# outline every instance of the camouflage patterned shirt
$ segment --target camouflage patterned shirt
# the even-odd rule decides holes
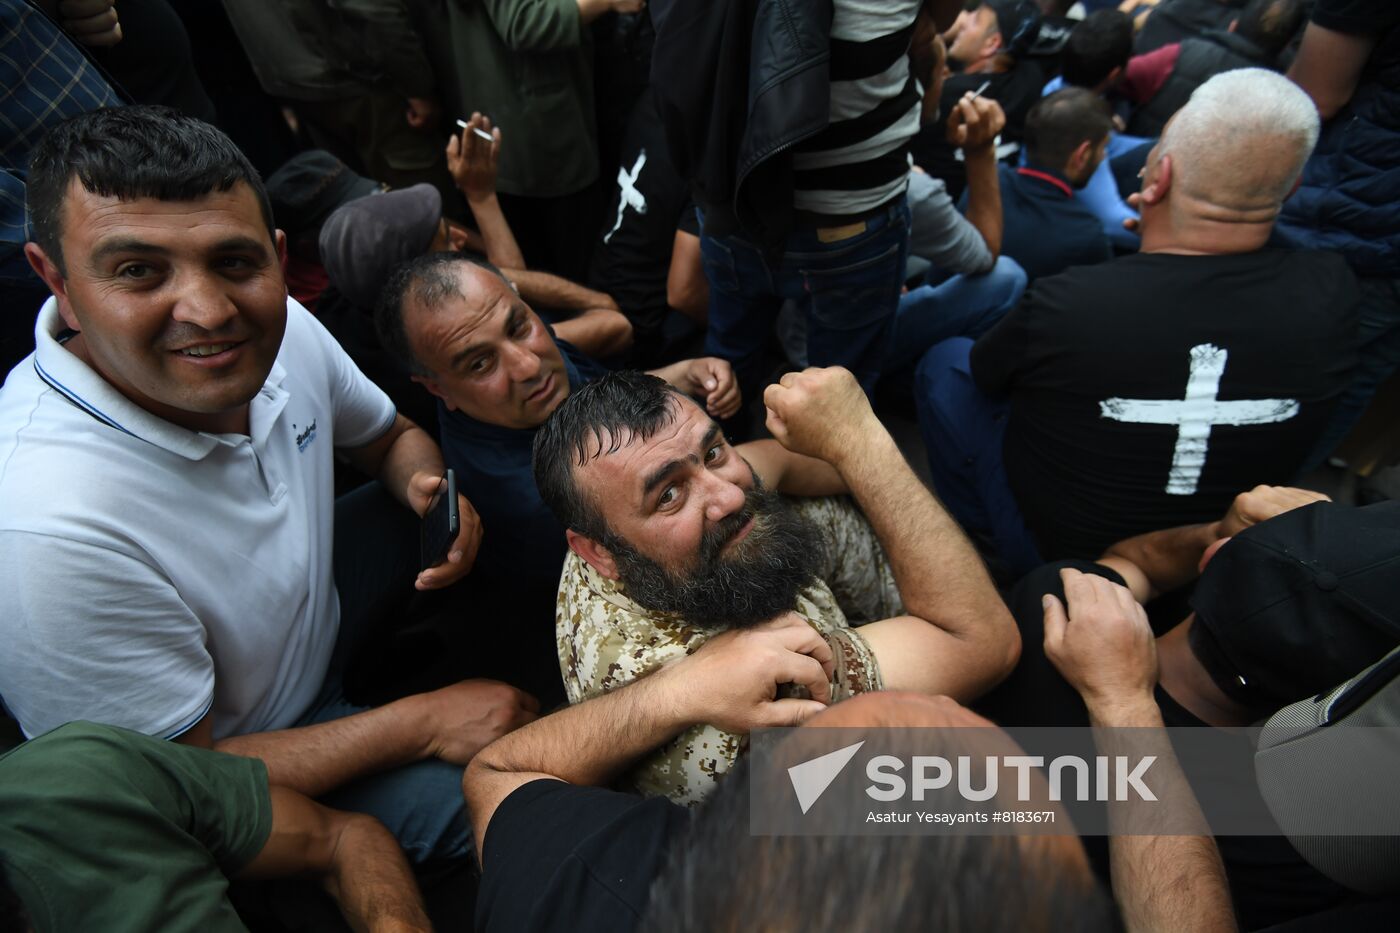
[[[577,703],[632,682],[676,658],[696,651],[709,635],[672,615],[644,610],[627,596],[622,584],[606,579],[575,554],[568,554],[561,579],[556,612],[556,636],[562,674],[570,703]],[[852,626],[902,614],[903,607],[886,557],[869,523],[848,497],[793,499],[793,505],[817,526],[825,546],[814,582],[799,592],[795,610],[830,642],[837,664],[831,692],[836,700],[883,687],[879,667],[866,641]],[[745,738],[704,724],[688,730],[644,760],[623,782],[624,788],[648,796],[663,796],[690,807],[701,801],[739,756]]]

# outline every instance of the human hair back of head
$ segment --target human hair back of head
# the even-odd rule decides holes
[[[1292,189],[1316,143],[1320,127],[1317,109],[1306,93],[1286,77],[1266,69],[1246,68],[1218,74],[1202,84],[1170,121],[1161,138],[1157,155],[1172,157],[1173,187],[1188,197],[1230,211],[1276,213]]]
[[[1114,69],[1125,67],[1132,54],[1133,32],[1132,21],[1128,15],[1117,9],[1100,9],[1090,14],[1073,28],[1062,54],[1062,74],[1066,85],[1093,89],[1097,89],[1110,75]]]
[[[240,182],[247,184],[256,196],[270,237],[276,234],[270,202],[259,174],[230,138],[214,126],[167,107],[143,105],[95,110],[77,115],[52,128],[33,150],[27,182],[27,204],[35,241],[65,275],[61,246],[63,205],[73,177],[91,194],[125,200],[148,198],[164,201],[191,201],[214,192],[227,192]]]
[[[1095,146],[1105,139],[1113,128],[1112,115],[1108,104],[1098,95],[1083,87],[1067,87],[1037,101],[1028,114],[1024,129],[1024,137],[1029,163],[1058,171],[1063,170],[1071,155],[1085,140]]]

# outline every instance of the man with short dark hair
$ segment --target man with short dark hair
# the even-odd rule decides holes
[[[570,550],[559,585],[557,628],[560,665],[572,703],[608,692],[647,675],[718,634],[794,613],[824,637],[835,658],[829,694],[836,698],[880,689],[906,689],[971,699],[998,681],[1019,651],[1001,602],[973,548],[911,470],[850,372],[833,367],[789,374],[765,392],[769,427],[780,443],[738,450],[725,442],[718,424],[694,403],[644,373],[614,373],[576,392],[550,417],[535,439],[535,477],[542,497],[564,526]],[[692,805],[703,799],[739,756],[740,735],[699,723],[639,764],[626,781],[632,789]],[[835,495],[851,492],[865,514]],[[778,492],[804,497],[790,502]]]
[[[531,446],[538,427],[572,392],[607,372],[601,365],[550,329],[499,269],[464,254],[445,252],[425,254],[395,269],[384,289],[376,314],[381,342],[435,399],[445,461],[456,473],[459,487],[483,516],[483,544],[473,576],[467,582],[474,611],[513,620],[480,635],[479,653],[514,666],[506,679],[528,687],[546,700],[561,693],[551,634],[557,584],[565,551],[564,532],[539,497],[531,471]],[[729,417],[739,408],[740,392],[728,362],[707,357],[673,363],[654,371],[684,393],[704,399],[708,410],[717,417]],[[486,639],[495,639],[499,650],[487,649]]]
[[[416,861],[468,852],[467,828],[453,790],[465,762],[485,743],[532,716],[531,700],[503,684],[467,681],[371,710],[348,702],[342,685],[346,663],[373,620],[392,614],[406,591],[446,587],[468,572],[479,538],[479,524],[464,497],[462,529],[439,564],[419,571],[417,523],[439,491],[444,464],[437,446],[358,371],[319,323],[288,296],[281,270],[286,238],[274,226],[261,179],[231,141],[214,127],[162,108],[132,107],[85,113],[52,130],[35,152],[28,189],[34,234],[25,254],[53,293],[35,323],[36,352],[12,371],[0,394],[0,609],[0,695],[29,737],[81,717],[265,760],[274,783],[375,815],[395,832]],[[332,492],[336,453],[379,480],[337,503]]]
[[[1103,161],[1113,123],[1108,104],[1096,94],[1082,87],[1068,87],[1039,100],[1028,115],[1025,128],[1026,163],[1018,169],[1004,163],[999,167],[1004,216],[1003,251],[1022,267],[1030,280],[1055,274],[1071,266],[1092,264],[1113,258],[1100,219],[1076,198]]]
[[[1099,9],[1090,14],[1073,28],[1062,53],[1062,71],[1063,85],[1082,87],[1101,94],[1111,89],[1117,82],[1131,57],[1133,34],[1132,23],[1127,15],[1117,9]]]

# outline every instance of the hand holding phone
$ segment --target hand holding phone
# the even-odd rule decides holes
[[[452,543],[460,533],[461,519],[454,470],[447,469],[444,478],[439,484],[439,493],[433,500],[424,516],[420,531],[420,570],[426,570],[445,561]]]

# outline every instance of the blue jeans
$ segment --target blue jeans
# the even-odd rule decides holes
[[[1351,385],[1345,390],[1323,435],[1317,443],[1300,473],[1306,473],[1320,465],[1346,437],[1361,417],[1378,389],[1400,366],[1400,280],[1380,278],[1359,278],[1360,300],[1357,306],[1358,320],[1358,364]]]
[[[922,285],[901,296],[895,321],[893,338],[886,364],[887,371],[913,365],[935,344],[954,337],[978,338],[992,328],[1019,301],[1027,286],[1027,274],[1012,258],[1001,256],[991,270],[981,275],[955,275],[937,285]]]
[[[342,718],[367,710],[346,700],[343,680],[349,661],[377,621],[393,617],[405,597],[412,594],[418,559],[418,520],[377,483],[369,483],[341,497],[336,503],[334,574],[341,607],[340,628],[335,649],[319,697],[297,723],[300,727]],[[473,848],[461,788],[463,768],[434,758],[356,780],[323,796],[320,801],[334,808],[373,815],[391,831],[412,862],[468,856]]]
[[[969,361],[972,339],[956,338],[937,344],[924,355],[917,368],[915,396],[919,426],[926,449],[934,487],[945,508],[968,531],[990,542],[1010,571],[1018,577],[1043,563],[1006,479],[1002,455],[1008,404],[986,397],[971,380]]]
[[[887,351],[907,260],[910,213],[904,198],[864,221],[860,233],[827,243],[817,229],[798,230],[789,237],[781,266],[771,270],[757,247],[738,236],[701,236],[701,250],[711,295],[705,353],[728,360],[734,367],[746,402],[755,398],[763,375],[763,353],[784,300],[796,301],[807,322],[807,354],[811,366],[844,366],[852,371],[869,393],[882,370]]]

